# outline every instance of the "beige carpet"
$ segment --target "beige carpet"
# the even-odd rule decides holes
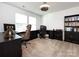
[[[27,42],[27,47],[27,49],[23,44],[22,47],[22,56],[25,57],[79,57],[79,45],[77,44],[75,44],[67,42],[61,41],[54,39],[42,39],[36,38],[38,39],[35,39],[31,41]],[[30,43],[32,44],[28,44],[28,43]]]

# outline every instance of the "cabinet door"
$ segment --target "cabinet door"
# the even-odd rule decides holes
[[[75,33],[73,33],[73,37],[72,42],[75,43],[79,44],[79,33],[77,32]]]
[[[37,31],[31,31],[30,35],[30,39],[33,39],[37,38]]]
[[[65,34],[65,41],[70,42],[72,41],[72,37],[71,33],[66,31]]]
[[[65,41],[75,43],[79,44],[79,33],[77,32],[65,32]]]
[[[3,55],[3,43],[0,43],[0,57],[4,56]]]
[[[7,42],[6,41],[3,45],[3,49],[4,51],[3,50],[4,54],[3,56],[8,57],[17,57],[21,56],[22,52],[21,54],[22,50],[21,52],[21,44],[20,40],[16,39],[18,40],[14,40]]]
[[[46,31],[49,36],[50,39],[53,39],[53,31],[49,30]]]

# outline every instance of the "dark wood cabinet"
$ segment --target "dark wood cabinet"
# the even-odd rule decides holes
[[[36,31],[31,31],[30,35],[30,39],[34,39],[38,37],[39,30],[34,30]]]
[[[62,40],[63,37],[62,30],[56,30],[56,34],[54,33],[56,38],[59,40]]]
[[[75,43],[79,44],[79,32],[65,32],[65,41]]]
[[[3,33],[0,33],[0,57],[21,57],[22,55],[21,42],[21,37],[17,35],[15,35],[15,37],[10,40],[6,39],[4,39]]]
[[[62,30],[56,29],[58,30],[47,30],[47,34],[49,34],[49,38],[51,39],[55,39],[62,40]]]

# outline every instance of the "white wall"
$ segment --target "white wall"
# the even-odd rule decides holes
[[[37,28],[38,30],[41,23],[41,19],[42,20],[40,15],[35,14],[27,11],[25,11],[16,7],[14,7],[10,5],[4,3],[0,3],[0,32],[3,32],[4,30],[3,25],[4,23],[8,23],[15,24],[15,15],[16,13],[20,13],[24,14],[28,16],[31,15],[29,16],[33,16],[37,18],[37,22],[36,20],[37,24]]]
[[[72,8],[64,10],[57,12],[53,12],[43,16],[43,24],[46,25],[49,30],[52,30],[53,28],[56,29],[64,29],[64,16],[72,15],[77,14],[79,14],[79,7],[76,7]]]

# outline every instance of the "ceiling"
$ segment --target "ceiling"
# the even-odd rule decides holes
[[[79,6],[79,2],[47,2],[50,6],[49,10],[45,12],[40,10],[40,5],[44,4],[42,3],[44,2],[4,2],[6,3],[13,6],[26,10],[39,15],[44,15],[48,13],[55,12],[63,10],[70,8]],[[24,8],[23,6],[24,4]]]

